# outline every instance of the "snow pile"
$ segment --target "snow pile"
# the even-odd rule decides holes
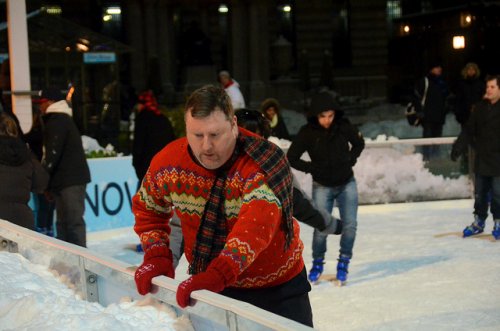
[[[97,140],[88,136],[82,135],[82,143],[84,151],[87,157],[88,158],[111,157],[118,156],[122,156],[122,153],[116,153],[113,145],[109,144],[104,148],[99,144]]]
[[[359,158],[354,170],[358,186],[360,204],[365,204],[412,201],[435,200],[461,198],[469,198],[471,194],[470,182],[467,176],[463,175],[456,179],[445,178],[441,175],[434,175],[425,167],[422,154],[418,153],[406,154],[399,150],[388,148],[373,148],[364,150]]]
[[[177,318],[174,310],[157,302],[150,297],[146,297],[144,300],[132,302],[130,298],[123,298],[122,302],[104,307],[97,303],[91,303],[83,300],[64,284],[68,282],[63,277],[55,278],[55,274],[51,273],[45,266],[31,263],[19,254],[0,252],[0,264],[2,268],[0,275],[0,282],[3,286],[0,290],[0,330],[7,326],[9,330],[92,330],[108,330],[135,331],[139,329],[146,330],[167,330],[189,331],[193,329],[188,319],[184,317]]]
[[[472,188],[468,176],[463,175],[458,178],[446,178],[441,175],[433,175],[426,166],[421,153],[416,153],[415,146],[402,144],[389,148],[370,148],[368,144],[361,154],[354,168],[355,177],[358,185],[359,203],[364,204],[451,199],[470,198],[472,194]],[[292,169],[295,179],[306,194],[310,197],[312,196],[312,175]],[[269,140],[277,145],[285,151],[290,147],[291,141],[270,137]],[[399,141],[396,137],[379,135],[373,140],[378,142],[391,141]],[[301,159],[309,161],[310,157],[305,152]],[[372,141],[371,139],[365,139],[366,143]]]

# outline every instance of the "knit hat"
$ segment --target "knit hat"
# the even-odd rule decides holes
[[[434,68],[439,67],[443,68],[442,67],[442,61],[441,61],[438,59],[430,61],[429,62],[428,69],[431,70]]]
[[[313,96],[311,100],[310,109],[310,115],[317,115],[325,111],[332,110],[336,111],[340,111],[340,105],[333,95],[328,92],[322,92]]]

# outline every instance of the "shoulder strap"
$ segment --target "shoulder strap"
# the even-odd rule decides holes
[[[424,106],[426,101],[426,97],[429,84],[428,78],[426,76],[424,79],[424,91],[423,96],[421,101],[421,105]]]

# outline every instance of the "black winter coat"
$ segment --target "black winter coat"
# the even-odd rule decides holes
[[[13,137],[0,136],[0,219],[4,219],[16,224],[34,230],[34,217],[33,212],[28,205],[30,198],[30,192],[41,193],[46,189],[49,177],[33,153],[31,153],[26,145],[21,139]]]
[[[329,130],[322,127],[317,123],[317,119],[310,119],[309,123],[302,127],[292,143],[288,151],[287,156],[292,167],[300,171],[311,174],[314,181],[324,186],[333,187],[345,184],[353,176],[353,172],[352,168],[355,164],[365,145],[363,137],[359,131],[347,120],[342,118],[341,112],[337,112],[336,118]],[[308,152],[311,161],[305,161],[300,159],[304,152]]]
[[[277,123],[275,127],[271,127],[271,136],[273,136],[282,139],[290,140],[290,136],[282,116],[278,114],[278,119]]]
[[[441,77],[437,77],[433,75],[428,75],[428,86],[425,101],[423,108],[423,123],[437,123],[444,124],[446,115],[446,102],[449,92],[447,85]],[[415,92],[420,98],[423,97],[425,88],[425,79],[421,79],[415,86]]]
[[[475,151],[475,157],[474,161],[475,165],[475,173],[485,176],[500,176],[500,100],[493,104],[486,100],[482,100],[476,104],[465,126],[453,147],[459,154],[464,152],[469,143]]]
[[[132,152],[133,159],[132,162],[138,178],[140,182],[145,175],[153,157],[170,142],[176,139],[172,126],[168,118],[162,115],[156,115],[153,111],[144,110],[138,113],[135,123],[134,138]]]
[[[56,112],[51,112],[44,115],[44,123],[45,127],[44,134],[44,139],[45,151],[43,164],[49,173],[50,178],[48,190],[56,192],[67,187],[77,185],[84,185],[90,182],[90,173],[83,147],[80,134],[73,120],[68,114]]]
[[[467,122],[471,112],[472,106],[481,100],[485,92],[485,83],[477,77],[472,79],[463,79],[458,82],[456,91],[455,110],[455,116],[458,122],[463,125]]]

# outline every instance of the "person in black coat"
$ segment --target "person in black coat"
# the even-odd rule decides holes
[[[457,160],[460,155],[464,153],[469,145],[474,149],[474,171],[475,175],[474,188],[475,193],[474,212],[473,212],[475,219],[473,223],[465,228],[463,232],[465,238],[466,237],[484,232],[485,221],[488,215],[489,195],[491,193],[491,201],[490,212],[493,214],[494,224],[492,233],[495,239],[500,239],[500,75],[486,77],[486,90],[485,99],[480,101],[474,106],[469,119],[461,133],[453,145],[451,155],[452,160]]]
[[[34,155],[20,138],[17,126],[14,120],[3,111],[0,115],[0,180],[2,184],[0,187],[0,218],[32,230],[35,230],[34,217],[33,212],[28,204],[31,192],[37,193],[41,193],[46,189],[49,177],[47,172],[43,168]]]
[[[54,220],[55,202],[44,192],[35,195],[34,199],[36,214],[35,227],[36,231],[49,236],[54,236],[53,226]],[[29,147],[36,157],[38,161],[42,162],[43,154],[43,136],[44,126],[41,112],[38,107],[33,107],[33,122],[31,130],[23,136],[23,140],[27,143]]]
[[[477,64],[469,61],[461,71],[462,80],[461,78],[457,84],[455,93],[456,97],[455,102],[455,116],[457,121],[461,124],[462,128],[464,127],[470,115],[473,105],[480,101],[483,97],[485,92],[485,83],[480,78],[480,70]]]
[[[336,202],[338,206],[343,224],[340,246],[339,262],[337,266],[337,280],[346,281],[348,264],[353,254],[353,247],[356,236],[358,199],[357,187],[352,168],[355,164],[364,147],[364,140],[360,132],[344,117],[339,104],[331,93],[326,91],[314,95],[311,100],[310,112],[307,124],[301,128],[292,142],[287,154],[291,166],[300,171],[311,174],[313,179],[313,199],[317,206],[331,213]],[[315,230],[313,240],[313,266],[309,273],[309,279],[313,282],[317,281],[323,270],[324,259],[326,251],[326,236],[319,231]],[[307,151],[311,161],[302,160],[302,156]]]
[[[170,142],[176,139],[173,128],[168,118],[160,112],[156,98],[151,90],[139,94],[138,103],[136,107],[137,115],[135,121],[133,146],[132,147],[132,163],[140,184],[146,173],[152,158],[164,147]]]
[[[45,149],[42,163],[50,175],[48,191],[55,200],[57,220],[56,224],[57,238],[86,248],[86,226],[84,218],[86,186],[90,181],[90,172],[84,151],[80,134],[72,117],[72,111],[60,90],[50,88],[42,91],[39,103],[44,122],[44,143]]]
[[[283,139],[290,140],[290,136],[286,126],[283,118],[280,113],[280,108],[281,108],[279,103],[276,99],[272,98],[268,98],[263,101],[260,107],[261,112],[269,121],[271,131],[270,135],[278,138]]]
[[[294,178],[293,193],[293,215],[297,220],[310,226],[326,234],[340,234],[342,230],[342,221],[336,219],[324,209],[315,208],[313,201],[309,200]],[[241,109],[235,112],[238,122],[238,126],[242,127],[261,136],[266,139],[270,137],[272,131],[267,118],[262,114],[255,110],[245,109]]]

